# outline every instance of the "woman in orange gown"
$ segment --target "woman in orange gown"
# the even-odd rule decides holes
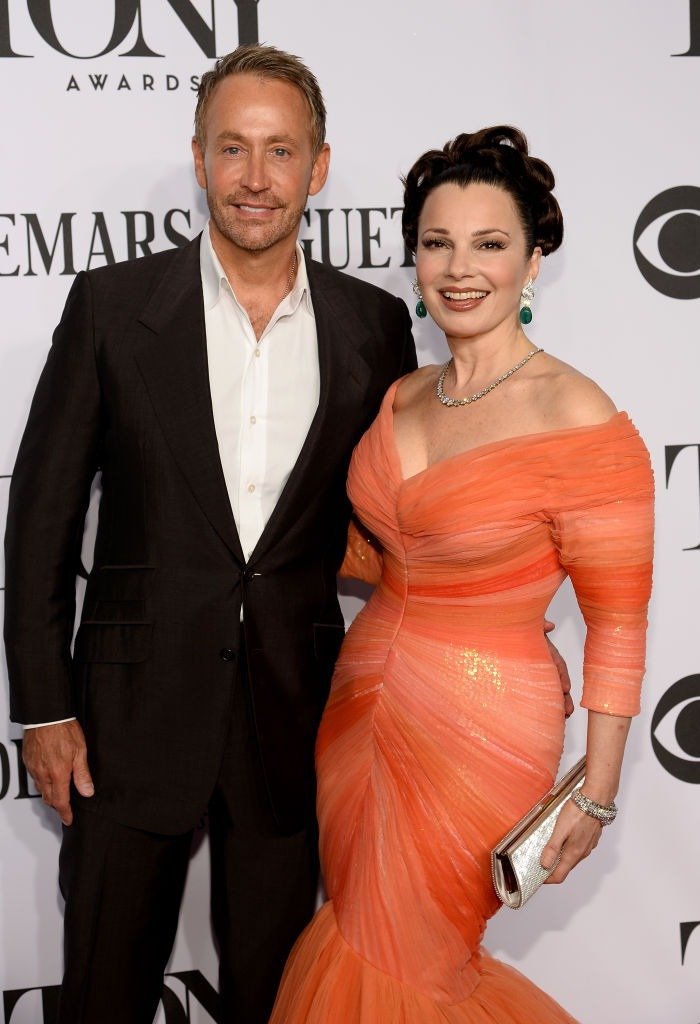
[[[615,797],[630,717],[638,711],[651,566],[653,486],[648,454],[632,423],[593,382],[527,341],[519,308],[544,256],[560,244],[563,226],[548,165],[529,155],[523,135],[510,127],[469,134],[421,157],[405,180],[404,237],[415,254],[421,300],[444,333],[453,356],[444,367],[425,367],[393,385],[352,460],[347,488],[362,530],[351,532],[345,571],[380,579],[372,597],[351,626],[338,661],[317,744],[318,800],[322,863],[328,898],[290,955],[271,1021],[279,1024],[572,1024],[571,1016],[518,972],[490,958],[480,947],[486,922],[499,907],[490,876],[490,850],[552,784],[563,749],[564,714],[560,684],[542,633],[545,610],[564,578],[570,575],[587,628],[582,704],[588,709],[587,773],[583,791],[593,802],[591,815],[568,801],[542,859],[557,883],[598,843],[601,813]],[[363,539],[368,531],[380,542],[381,556]]]

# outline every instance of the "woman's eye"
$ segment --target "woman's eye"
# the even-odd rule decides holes
[[[504,243],[498,240],[485,240],[480,244],[480,248],[491,250],[501,250],[505,248]]]
[[[425,240],[424,239],[423,244],[424,248],[441,248],[446,246],[445,240],[438,238],[429,238]]]

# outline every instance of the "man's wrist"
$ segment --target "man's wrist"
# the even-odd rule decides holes
[[[45,727],[51,725],[56,725],[66,723],[72,721],[76,721],[75,716],[60,720],[39,723],[25,724],[22,726],[25,731],[31,729],[40,728]]]

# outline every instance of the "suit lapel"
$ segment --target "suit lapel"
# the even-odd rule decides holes
[[[174,254],[167,271],[142,312],[136,329],[140,334],[136,351],[136,360],[167,443],[204,515],[239,562],[243,564],[244,558],[229,500],[219,454],[212,408],[208,370],[204,313],[199,258],[199,237]]]
[[[346,454],[364,420],[364,406],[370,378],[370,368],[358,350],[368,339],[370,332],[353,307],[343,286],[341,274],[329,274],[324,267],[307,260],[306,265],[316,325],[319,360],[320,382],[319,404],[300,453],[275,508],[251,557],[254,561],[272,547],[285,533],[289,523],[302,513],[308,502],[309,489],[315,487],[337,468],[338,459]]]

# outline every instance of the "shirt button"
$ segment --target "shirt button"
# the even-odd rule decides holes
[[[255,425],[257,421],[256,420],[256,416],[254,415],[253,414],[250,418],[250,423],[251,425]]]
[[[254,484],[250,483],[252,484],[249,484],[247,489],[249,493],[253,493],[255,490],[256,489]]]
[[[219,653],[220,659],[225,662],[230,662],[236,659],[236,652],[229,648],[222,648]]]
[[[260,358],[261,354],[261,350],[258,348],[256,348],[255,351],[255,356],[256,358]]]

